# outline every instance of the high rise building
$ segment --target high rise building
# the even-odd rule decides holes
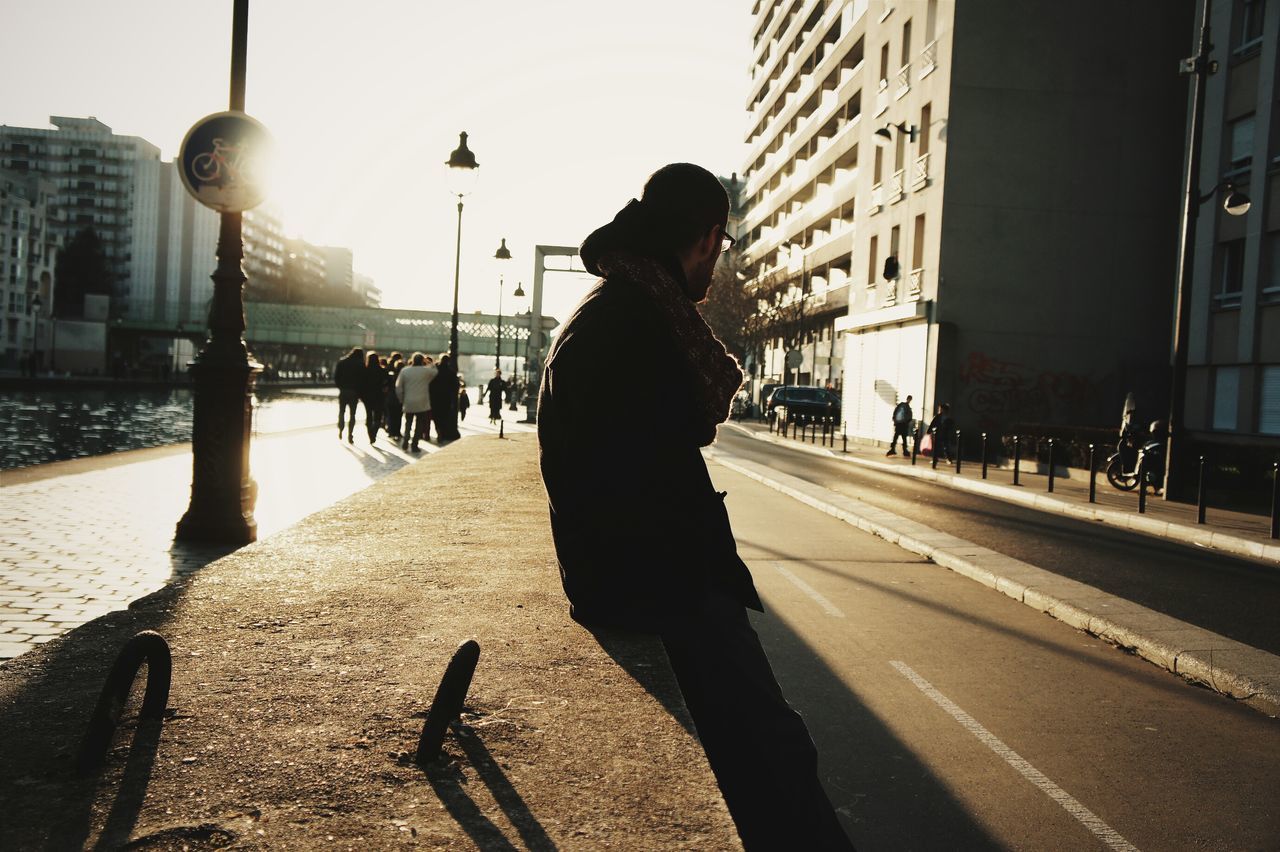
[[[773,320],[755,380],[821,384],[842,376],[843,414],[850,437],[887,442],[894,404],[911,394],[919,417],[948,401],[961,428],[999,430],[1023,424],[1100,424],[1118,420],[1125,391],[1138,390],[1156,411],[1166,385],[1179,178],[1187,90],[1176,65],[1189,48],[1190,2],[1030,4],[1003,0],[758,0],[753,10],[754,62],[748,109],[744,259],[756,292],[773,298]]]
[[[1201,163],[1197,192],[1209,196],[1199,210],[1189,295],[1191,312],[1185,340],[1188,362],[1183,422],[1201,447],[1216,445],[1208,454],[1221,460],[1224,445],[1251,446],[1266,450],[1264,460],[1269,462],[1280,445],[1280,103],[1280,2],[1257,0],[1212,3],[1212,31],[1219,71],[1207,77]],[[1228,215],[1222,206],[1228,184],[1247,195],[1252,203],[1245,216]],[[1199,29],[1199,19],[1194,28],[1187,27],[1188,46]]]
[[[242,235],[244,247],[243,269],[247,279],[245,294],[246,299],[255,301],[272,302],[284,301],[283,281],[285,272],[286,241],[280,216],[274,208],[267,204],[245,212],[242,221]]]
[[[353,252],[349,248],[330,246],[318,247],[324,259],[325,279],[325,285],[332,293],[355,293],[354,285]]]
[[[381,306],[382,292],[376,285],[372,277],[361,273],[354,273],[354,287],[357,294],[363,301],[363,306],[376,308]]]
[[[52,116],[50,129],[0,126],[0,167],[50,179],[56,187],[55,214],[49,230],[65,247],[80,230],[92,227],[102,243],[112,278],[112,315],[134,319],[167,322],[202,319],[211,293],[219,217],[196,202],[184,191],[173,163],[162,163],[158,147],[138,137],[118,135],[98,119]]]
[[[48,317],[53,313],[53,282],[57,244],[52,229],[53,200],[57,190],[53,182],[33,173],[0,170],[0,362],[7,368],[16,368],[21,359],[34,352],[45,353],[48,347]]]

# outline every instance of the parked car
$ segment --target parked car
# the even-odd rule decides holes
[[[802,416],[807,417],[833,417],[838,421],[841,413],[841,400],[839,396],[822,388],[802,386],[782,386],[775,389],[769,397],[765,407],[765,417],[771,419],[776,416],[777,409],[784,408],[788,417]]]

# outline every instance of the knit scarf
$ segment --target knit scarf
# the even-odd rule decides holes
[[[657,260],[622,250],[613,250],[599,259],[598,266],[606,278],[620,277],[637,286],[650,298],[670,325],[677,345],[687,363],[696,410],[693,418],[699,446],[707,446],[715,440],[717,426],[727,420],[733,399],[743,383],[744,376],[736,360],[715,336],[690,299],[668,269]]]

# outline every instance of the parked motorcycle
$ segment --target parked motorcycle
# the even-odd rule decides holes
[[[1158,493],[1163,481],[1165,440],[1167,430],[1163,420],[1152,421],[1144,441],[1139,439],[1129,420],[1125,419],[1116,450],[1107,460],[1106,474],[1108,482],[1120,491],[1132,491],[1139,486],[1139,463],[1144,468],[1148,485]]]

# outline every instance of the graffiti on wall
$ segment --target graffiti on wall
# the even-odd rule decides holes
[[[966,361],[960,367],[959,378],[968,409],[984,426],[1013,421],[1036,422],[1079,422],[1091,414],[1098,401],[1102,383],[1089,376],[1063,371],[1037,371],[1020,363],[996,359],[983,352],[970,352]]]

